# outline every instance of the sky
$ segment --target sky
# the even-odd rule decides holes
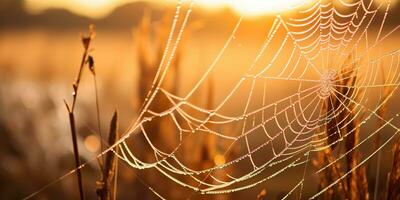
[[[105,16],[117,7],[125,3],[132,2],[136,0],[25,0],[28,11],[35,13],[51,8],[63,8],[77,14],[95,18],[100,18]],[[281,11],[290,9],[301,4],[312,1],[313,0],[240,0],[195,0],[196,4],[209,8],[229,7],[238,12],[249,16]],[[161,4],[176,4],[179,0],[147,0],[152,2],[156,1]],[[188,2],[189,0],[184,1]]]

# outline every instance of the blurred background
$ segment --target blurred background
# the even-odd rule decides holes
[[[115,108],[120,112],[120,130],[125,130],[135,118],[156,71],[160,52],[165,42],[176,7],[176,1],[79,0],[0,0],[0,199],[20,199],[68,172],[74,168],[72,149],[68,118],[63,99],[71,100],[72,85],[78,69],[83,48],[80,40],[81,34],[85,33],[90,24],[94,24],[96,33],[92,54],[94,58],[98,80],[102,127],[103,134],[108,132],[108,123]],[[236,55],[221,61],[221,67],[197,96],[199,100],[196,104],[206,107],[220,100],[225,94],[217,91],[222,91],[237,81],[238,76],[254,57],[272,22],[271,5],[247,6],[258,1],[252,1],[242,4],[228,3],[224,1],[202,0],[195,7],[173,65],[179,76],[172,77],[165,87],[183,94],[191,88],[197,79],[211,63],[229,36],[240,15],[244,15],[245,19],[239,32],[240,38],[234,44],[236,48],[229,49],[229,55]],[[92,77],[87,74],[83,77],[77,109],[79,145],[83,161],[89,160],[98,153],[100,146],[97,130],[96,109]],[[151,173],[140,174],[126,165],[120,163],[120,175],[118,181],[118,199],[157,199],[147,187],[166,184],[160,190],[169,197],[178,199],[184,197],[184,192],[174,189],[174,183]],[[75,184],[75,175],[70,175],[37,195],[34,199],[78,199]],[[96,162],[91,162],[83,170],[87,199],[95,199],[95,183],[101,176]],[[217,151],[212,147],[205,145],[186,153],[196,154],[190,162],[205,165],[209,162],[215,162],[212,152]],[[263,189],[262,185],[252,190],[240,193],[233,197],[229,195],[214,196],[211,198],[242,199],[249,196],[252,200]],[[392,6],[386,25],[391,28],[398,24],[400,19],[400,5],[397,3]],[[268,191],[272,199],[282,197],[291,187],[282,188],[279,184],[269,186]],[[395,36],[391,38],[392,46],[400,41],[400,36],[397,32]],[[226,70],[231,70],[232,76],[220,77]],[[388,156],[385,161],[389,168],[391,160]],[[273,9],[285,9],[282,4]],[[160,143],[167,138],[160,138]],[[280,184],[286,185],[285,179]],[[179,80],[186,84],[178,84]]]

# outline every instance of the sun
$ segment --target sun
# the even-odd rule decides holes
[[[249,16],[254,16],[261,15],[269,13],[276,13],[289,10],[307,4],[313,0],[198,0],[199,3],[206,6],[215,7],[226,6],[230,7],[237,12],[244,15]]]
[[[95,14],[99,15],[94,17],[96,17],[105,15],[112,11],[113,7],[114,9],[115,0],[74,0],[78,2],[77,3],[81,8],[82,9],[89,13],[92,13],[92,15],[97,15]]]
[[[81,6],[85,6],[83,7],[96,9],[112,6],[110,5],[114,4],[114,0],[74,0]]]

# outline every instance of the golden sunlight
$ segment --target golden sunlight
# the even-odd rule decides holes
[[[63,8],[75,13],[95,18],[100,18],[105,16],[111,12],[115,8],[125,3],[137,1],[138,0],[53,0],[51,1],[25,0],[27,9],[31,12],[39,12],[51,8]],[[249,0],[199,0],[194,1],[201,6],[212,9],[225,7],[229,7],[241,14],[248,16],[255,16],[267,13],[275,13],[291,9],[310,1],[311,0],[287,0],[271,1]],[[178,0],[159,0],[159,4],[172,3],[176,3]]]
[[[287,0],[271,1],[249,0],[199,0],[199,3],[208,6],[229,6],[237,12],[244,15],[249,16],[255,16],[264,14],[269,13],[275,13],[283,11],[292,9],[298,6],[300,6],[311,0]]]

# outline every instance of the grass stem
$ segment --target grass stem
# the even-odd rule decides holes
[[[89,26],[89,35],[84,37],[82,37],[82,43],[84,47],[84,50],[79,68],[79,71],[76,80],[73,84],[73,94],[72,92],[73,99],[71,108],[65,100],[64,102],[67,108],[69,116],[69,120],[71,131],[73,147],[75,163],[75,166],[77,170],[77,178],[79,190],[80,200],[84,200],[85,199],[84,194],[84,190],[82,177],[82,173],[80,167],[80,157],[77,139],[77,133],[75,121],[74,111],[77,99],[78,93],[79,85],[85,64],[86,62],[87,64],[88,55],[90,48],[90,44],[94,36],[93,26]]]

